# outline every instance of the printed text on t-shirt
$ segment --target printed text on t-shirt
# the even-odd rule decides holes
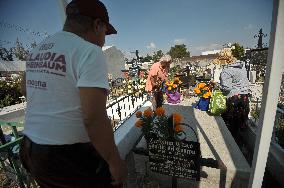
[[[61,76],[65,76],[66,72],[66,66],[65,55],[61,54],[54,53],[50,52],[44,52],[46,53],[29,54],[28,59],[26,65],[27,71],[32,72],[50,73],[53,74]]]

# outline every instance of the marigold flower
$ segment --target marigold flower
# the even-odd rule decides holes
[[[207,85],[204,83],[199,83],[198,86],[199,89],[201,89],[205,87]]]
[[[195,88],[194,91],[196,94],[200,94],[201,92],[199,88]]]
[[[161,107],[158,107],[156,110],[156,112],[157,116],[161,116],[165,115],[165,109]]]
[[[204,90],[209,91],[209,87],[206,86],[202,89]]]
[[[143,123],[142,120],[138,120],[135,124],[136,127],[138,128],[142,127]]]
[[[183,127],[179,124],[175,125],[175,130],[176,132],[180,132],[183,131]]]
[[[205,98],[209,98],[211,96],[211,92],[209,92],[211,91],[207,92],[202,96]]]
[[[142,113],[143,112],[139,111],[137,112],[136,113],[136,117],[138,118],[142,117]]]
[[[167,81],[166,84],[167,86],[171,85],[170,81]]]
[[[153,112],[151,108],[149,108],[144,111],[144,116],[148,118],[152,116],[153,114]]]
[[[181,122],[182,118],[182,116],[178,113],[173,113],[173,120],[174,124],[179,124]]]

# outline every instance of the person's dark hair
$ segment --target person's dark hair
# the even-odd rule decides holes
[[[70,14],[72,15],[67,15],[65,23],[63,29],[65,31],[69,31],[80,35],[85,33],[90,30],[92,30],[93,22],[93,18],[90,18],[90,17],[78,14]]]

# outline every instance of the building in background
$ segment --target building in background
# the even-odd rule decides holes
[[[114,79],[118,78],[123,77],[123,73],[120,71],[125,68],[124,67],[125,62],[124,60],[125,58],[123,53],[119,49],[114,46],[105,46],[102,48],[104,55],[105,55],[108,69],[108,73],[111,74],[112,79]]]

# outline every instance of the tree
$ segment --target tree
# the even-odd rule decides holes
[[[234,48],[232,48],[232,55],[239,60],[244,56],[244,47],[242,46],[238,43],[235,43],[231,46],[234,46]]]
[[[16,47],[13,48],[15,57],[19,59],[20,60],[24,60],[22,61],[26,60],[26,58],[28,54],[28,50],[26,50],[23,46],[21,42],[20,43],[17,37],[16,43]]]
[[[8,51],[6,48],[2,47],[0,49],[0,59],[6,61],[13,61],[13,51],[11,47]]]
[[[158,50],[157,52],[154,52],[154,54],[152,58],[154,62],[158,61],[164,54],[163,54],[162,50]]]
[[[145,57],[141,60],[144,62],[149,62],[153,59],[152,56],[151,56],[147,54],[146,57]]]
[[[176,45],[173,47],[171,47],[170,51],[168,53],[173,59],[177,58],[190,57],[190,52],[188,52],[185,44],[180,44],[182,45]]]

